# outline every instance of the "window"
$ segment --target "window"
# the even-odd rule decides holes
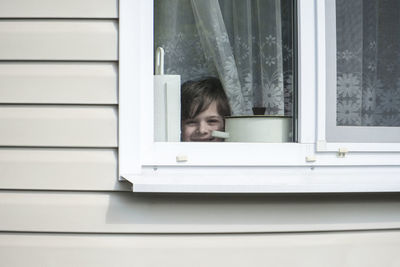
[[[294,118],[294,123],[297,127],[295,142],[222,142],[218,143],[204,142],[158,142],[154,140],[155,133],[154,124],[154,42],[160,42],[154,39],[154,3],[147,0],[120,0],[120,85],[119,168],[120,176],[132,182],[134,191],[149,192],[335,192],[400,191],[400,161],[399,142],[384,137],[383,141],[365,140],[357,143],[359,133],[349,139],[330,139],[330,132],[342,126],[346,131],[355,127],[398,129],[395,125],[375,126],[343,124],[337,114],[342,111],[336,111],[344,94],[336,87],[338,76],[343,75],[336,67],[340,60],[336,56],[336,39],[340,39],[341,32],[336,29],[336,6],[339,1],[329,0],[322,1],[306,0],[295,1],[293,7],[298,15],[295,19],[297,45],[293,48],[299,52],[293,63],[297,70],[294,74],[298,89],[298,97],[294,99],[298,104]],[[345,94],[346,101],[353,99]],[[332,101],[334,110],[329,106]],[[335,118],[332,125],[332,113]],[[335,27],[332,32],[332,21]]]
[[[166,75],[155,75],[155,141],[179,141],[177,119],[180,101],[180,83],[184,84],[182,98],[182,127],[189,130],[182,133],[185,141],[214,140],[206,131],[216,129],[222,132],[222,124],[226,123],[226,142],[293,142],[293,118],[296,113],[294,99],[296,84],[294,73],[295,52],[294,45],[294,2],[269,0],[254,1],[230,0],[207,1],[195,0],[154,0],[154,46],[157,62],[162,62],[163,66],[155,65],[156,73],[161,69]],[[195,113],[201,103],[212,97],[217,98],[215,102],[218,109],[225,112],[214,117],[219,120],[213,125],[213,120],[206,121],[208,127],[200,134],[193,130],[200,125],[200,119],[194,119],[191,113]],[[217,94],[219,88],[226,93],[228,99]],[[224,87],[219,86],[219,81],[205,77],[218,77]],[[224,102],[230,102],[228,108]],[[199,95],[200,90],[203,95]]]
[[[373,149],[370,145],[361,145],[359,149],[388,150],[399,150],[398,146],[393,144],[389,145],[383,143],[395,143],[400,141],[400,90],[398,76],[400,49],[400,41],[395,31],[400,10],[399,1],[365,1],[361,0],[351,1],[335,0],[337,1],[326,1],[326,53],[327,57],[326,82],[327,89],[326,96],[326,142],[359,143],[377,143]]]

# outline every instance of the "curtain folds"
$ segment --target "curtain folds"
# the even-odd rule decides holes
[[[249,107],[245,106],[242,89],[239,79],[237,66],[228,35],[222,15],[219,3],[217,0],[191,0],[194,15],[198,32],[204,53],[208,55],[212,60],[217,70],[219,77],[223,84],[227,94],[233,113],[236,114],[248,111]]]
[[[227,93],[233,113],[237,115],[248,115],[252,113],[251,108],[255,106],[263,106],[267,108],[267,114],[291,115],[292,97],[292,58],[292,13],[290,1],[268,0],[155,0],[155,48],[162,46],[166,51],[165,66],[167,73],[181,75],[183,81],[209,76],[218,76],[222,82]]]
[[[396,0],[336,0],[337,53],[337,125],[344,126],[400,126],[400,37],[398,30],[400,19],[400,2]]]

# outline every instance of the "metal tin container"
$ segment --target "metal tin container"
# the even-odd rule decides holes
[[[225,118],[225,132],[229,133],[229,138],[226,139],[226,142],[256,142],[271,143],[292,142],[292,118],[287,116],[274,116],[257,115],[253,116],[230,116]]]

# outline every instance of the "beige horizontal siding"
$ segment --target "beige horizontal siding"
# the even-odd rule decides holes
[[[27,106],[19,105],[0,105],[0,146],[44,146],[67,147],[117,147],[117,111],[116,107],[110,106],[39,106],[31,105]]]
[[[84,234],[80,235],[5,233],[0,234],[0,257],[4,266],[69,266],[128,266],[169,267],[190,266],[194,267],[213,266],[227,266],[231,267],[240,266],[318,267],[333,267],[346,266],[391,267],[400,266],[400,231],[371,232],[275,234],[235,235],[105,235],[98,234],[94,235]]]
[[[0,62],[0,103],[44,103],[53,104],[57,103],[76,104],[117,104],[117,78],[118,72],[116,63],[79,63],[39,62],[35,63],[31,62]]]
[[[131,190],[131,184],[127,182],[119,182],[117,178],[117,151],[114,149],[83,149],[27,148],[0,148],[0,188],[7,189],[35,189],[58,190]]]
[[[117,41],[117,22],[114,20],[30,20],[23,19],[19,20],[8,20],[4,19],[0,21],[0,60],[118,60]]]
[[[64,232],[119,233],[202,233],[271,232],[316,231],[377,229],[400,229],[400,196],[393,196],[371,195],[362,197],[330,196],[316,197],[296,195],[298,196],[212,195],[170,195],[136,194],[129,192],[50,192],[40,191],[30,192],[0,191],[0,229],[4,231]]]
[[[36,1],[28,0],[2,0],[0,3],[0,17],[11,18],[29,17],[36,18],[50,18],[54,17],[75,18],[116,18],[118,15],[118,0],[34,0]]]

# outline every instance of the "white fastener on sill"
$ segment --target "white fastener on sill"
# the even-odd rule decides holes
[[[306,162],[315,162],[316,161],[316,157],[314,155],[312,156],[306,156]]]
[[[186,155],[177,155],[176,158],[176,162],[187,162],[188,160],[188,156]]]
[[[345,155],[348,153],[348,149],[346,148],[339,148],[338,153],[338,157],[342,158],[346,156]]]

